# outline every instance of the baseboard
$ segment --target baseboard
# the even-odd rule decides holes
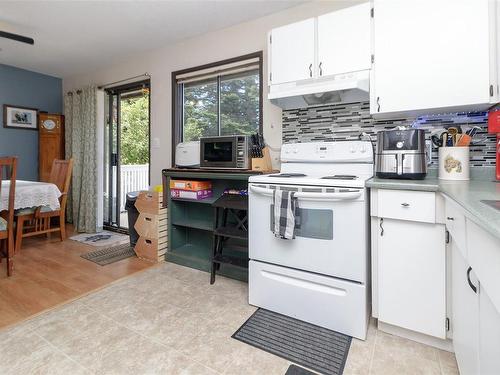
[[[386,323],[382,322],[379,319],[377,323],[377,328],[381,331],[397,336],[399,336],[411,340],[443,350],[450,352],[454,352],[452,342],[450,339],[443,340],[435,337],[413,331]]]

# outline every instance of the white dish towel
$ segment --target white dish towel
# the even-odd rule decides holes
[[[284,191],[275,189],[273,193],[274,211],[274,228],[273,232],[276,237],[284,239],[295,239],[296,216],[298,205],[297,199],[295,196],[295,192],[291,191]]]

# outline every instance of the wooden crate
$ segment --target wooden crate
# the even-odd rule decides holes
[[[167,229],[167,217],[166,213],[156,215],[145,213],[140,213],[138,218],[134,226],[139,236],[143,236],[149,238],[160,238],[166,235]]]
[[[157,215],[161,214],[167,210],[166,208],[163,208],[163,193],[160,192],[142,191],[139,194],[135,204],[136,207],[140,213],[144,213]]]
[[[167,236],[159,239],[151,239],[144,237],[139,237],[139,238],[134,250],[139,258],[154,262],[161,262],[165,260],[165,255],[167,248]]]
[[[167,235],[168,231],[167,222],[167,209],[163,207],[163,193],[144,191],[139,193],[135,205],[139,212],[139,216],[134,226],[140,237],[134,249],[138,257],[145,260],[153,262],[161,262],[165,260],[165,255],[167,248]]]

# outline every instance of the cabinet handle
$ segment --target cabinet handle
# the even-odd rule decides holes
[[[380,97],[377,97],[376,101],[377,103],[377,112],[380,112]]]
[[[310,76],[311,78],[313,76],[312,67],[313,66],[312,62],[309,66],[309,70]]]
[[[450,221],[454,221],[454,218],[452,217],[447,217],[446,219]]]
[[[401,206],[405,207],[409,207],[411,205],[408,203],[401,203]]]
[[[472,267],[469,267],[467,270],[467,280],[470,287],[474,292],[475,293],[477,294],[477,287],[471,282],[470,277],[470,272],[472,271]]]
[[[380,221],[379,225],[381,230],[380,235],[383,236],[384,234],[383,222],[383,218],[381,218]]]
[[[322,76],[322,62],[320,62],[319,65],[319,75]]]

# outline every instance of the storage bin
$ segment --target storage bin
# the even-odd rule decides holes
[[[469,180],[469,147],[439,147],[439,179],[446,180]]]

